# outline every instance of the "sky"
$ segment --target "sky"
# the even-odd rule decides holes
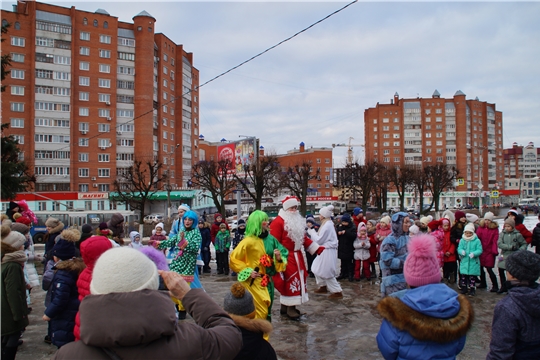
[[[283,154],[304,142],[307,147],[326,147],[351,141],[353,145],[364,144],[364,109],[391,102],[396,91],[401,98],[430,98],[436,89],[445,98],[451,98],[460,89],[467,98],[496,103],[496,110],[503,112],[503,144],[506,149],[514,142],[525,146],[531,141],[540,148],[540,20],[540,2],[372,2],[360,1],[237,69],[200,88],[200,132],[209,141],[238,140],[240,135],[257,136],[267,152]],[[102,8],[121,21],[132,22],[132,17],[144,10],[156,18],[156,29],[194,55],[194,66],[199,70],[201,84],[287,38],[349,3],[336,1],[318,2],[145,2],[141,1],[95,2],[73,0],[69,2],[53,1],[47,3],[90,11]],[[347,147],[336,147],[333,153],[335,167],[344,166]],[[361,146],[354,146],[354,156],[361,160],[364,155]],[[11,9],[12,2],[2,2],[2,8]]]

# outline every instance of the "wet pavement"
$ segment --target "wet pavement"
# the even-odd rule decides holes
[[[280,359],[382,359],[375,339],[381,323],[381,319],[376,310],[376,305],[380,299],[379,286],[375,281],[350,282],[346,280],[341,280],[344,298],[339,300],[330,300],[327,295],[314,294],[313,290],[317,288],[314,278],[308,278],[308,285],[310,301],[299,308],[306,313],[299,321],[290,320],[279,313],[279,293],[276,292],[275,304],[272,311],[274,331],[269,338]],[[475,310],[475,320],[468,334],[465,348],[457,359],[480,359],[486,357],[489,347],[492,316],[495,304],[502,296],[479,289],[475,298],[469,298]],[[32,304],[33,310],[30,316],[30,324],[23,336],[24,344],[18,348],[17,359],[22,360],[48,359],[55,353],[56,347],[42,342],[46,332],[46,322],[42,320],[45,292],[35,288],[32,292]],[[213,274],[204,274],[201,278],[203,286],[216,302],[222,304],[225,295],[236,278]],[[188,317],[188,321],[193,321]]]

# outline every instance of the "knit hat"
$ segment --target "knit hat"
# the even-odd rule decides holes
[[[16,231],[24,235],[25,235],[29,232],[30,228],[24,224],[15,222],[11,225],[11,229],[12,231]]]
[[[9,210],[12,210],[16,208],[20,208],[19,204],[15,202],[11,201],[9,203]]]
[[[100,256],[96,262],[93,272],[90,287],[91,294],[98,294],[121,293],[137,291],[145,289],[157,290],[159,286],[159,278],[156,265],[146,256],[138,250],[128,247],[116,247],[105,252]]]
[[[245,226],[246,224],[245,220],[244,219],[240,219],[240,221],[239,219],[237,224],[238,228],[240,226]]]
[[[459,210],[454,213],[455,221],[459,221],[462,218],[466,217],[466,215],[463,211]]]
[[[434,237],[428,234],[421,234],[411,238],[407,246],[408,250],[408,254],[404,266],[403,271],[406,282],[411,286],[417,287],[420,286],[439,283],[441,279],[441,275],[439,263],[437,258],[436,241]]]
[[[420,222],[425,226],[429,226],[428,225],[430,221],[428,217],[426,216],[420,218]]]
[[[316,221],[313,217],[309,216],[311,217],[307,217],[306,222],[306,223],[310,223],[314,225],[318,225]]]
[[[341,220],[342,222],[346,221],[345,222],[351,223],[352,219],[350,215],[347,213],[346,213],[342,215]]]
[[[81,229],[82,229],[83,234],[84,233],[91,233],[93,229],[91,225],[89,224],[84,224]]]
[[[163,231],[164,229],[164,225],[161,221],[160,223],[156,224],[155,229],[156,231],[158,227],[162,229]]]
[[[357,233],[360,233],[361,230],[365,230],[367,233],[367,228],[365,223],[361,222],[360,222],[357,228]]]
[[[439,220],[434,220],[430,222],[429,222],[427,226],[433,231],[439,228],[440,225],[442,225],[442,222]]]
[[[367,221],[372,224],[373,227],[376,227],[377,223],[377,221],[373,219]]]
[[[16,249],[19,249],[26,242],[26,238],[24,235],[17,231],[11,231],[7,236],[3,237],[2,242],[11,246]]]
[[[51,217],[47,219],[45,223],[46,227],[48,227],[55,228],[59,226],[61,222],[58,219]]]
[[[184,210],[186,212],[191,210],[189,206],[189,205],[182,203],[178,208],[178,210]]]
[[[299,205],[299,201],[297,197],[293,196],[287,196],[282,201],[282,205],[284,210],[288,210],[290,208],[294,206],[298,206]]]
[[[354,216],[356,216],[363,212],[363,210],[359,207],[355,207],[357,208],[354,208],[353,212]]]
[[[413,226],[410,226],[409,230],[409,234],[412,235],[416,235],[420,232],[420,228],[416,225],[411,225]]]
[[[217,220],[218,217],[222,217],[223,219],[223,217],[220,213],[216,213],[215,215],[214,213],[214,220]]]
[[[477,222],[476,221],[480,218],[476,215],[471,213],[467,213],[466,216],[467,221],[469,221],[471,223]]]
[[[465,226],[464,231],[464,232],[468,231],[474,233],[475,233],[475,227],[473,223],[469,223]]]
[[[240,316],[244,316],[251,319],[255,318],[255,307],[252,295],[251,294],[241,283],[237,282],[231,286],[231,291],[225,295],[224,302],[224,310],[228,313]]]
[[[515,228],[515,221],[511,218],[507,218],[504,222],[505,225],[509,225],[513,227],[511,228]]]
[[[380,223],[385,223],[383,224],[389,225],[391,221],[391,220],[390,216],[386,215],[388,216],[385,216],[380,219]]]
[[[333,215],[333,211],[334,207],[333,205],[329,205],[325,207],[322,207],[319,211],[320,215],[324,217],[325,218],[331,218]]]
[[[519,250],[509,255],[505,260],[506,271],[519,280],[524,281],[535,282],[540,276],[540,255],[539,255],[527,250]]]
[[[74,243],[80,240],[81,235],[79,231],[74,228],[70,228],[72,229],[67,229],[62,231],[58,239],[62,239]]]
[[[32,222],[28,217],[23,215],[23,216],[18,217],[16,220],[17,223],[20,223],[25,225],[29,227],[31,226]]]
[[[99,225],[99,229],[102,230],[108,229],[108,226],[106,222],[101,222]]]
[[[486,212],[484,215],[484,219],[488,220],[493,221],[494,217],[494,214],[491,212]]]
[[[52,255],[57,257],[62,260],[66,260],[70,259],[74,257],[76,253],[76,248],[74,243],[73,242],[62,239],[60,239],[54,246],[52,250]]]

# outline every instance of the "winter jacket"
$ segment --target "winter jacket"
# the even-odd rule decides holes
[[[272,332],[272,326],[270,322],[264,319],[250,319],[245,317],[229,314],[242,333],[243,345],[241,351],[236,355],[235,360],[273,360],[278,358],[275,351],[268,341],[263,338],[263,334]]]
[[[338,275],[337,258],[338,241],[336,232],[331,220],[325,218],[317,232],[314,228],[307,229],[307,233],[312,241],[316,243],[316,245],[322,246],[326,249],[321,254],[316,257],[312,264],[311,271],[320,278],[325,279],[332,279]]]
[[[223,224],[225,224],[228,231],[230,231],[228,224],[224,221],[221,222],[221,223],[215,222],[211,225],[211,230],[210,228],[211,236],[211,240],[214,245],[215,242],[215,238],[217,234],[218,234],[220,230],[220,226],[223,222]]]
[[[50,330],[52,343],[58,347],[60,347],[75,340],[73,332],[75,324],[75,319],[79,306],[80,302],[78,298],[77,281],[79,275],[85,267],[83,260],[80,258],[73,258],[73,259],[57,262],[53,268],[55,272],[50,289],[51,297],[51,303],[45,308],[45,313],[50,319]]]
[[[522,224],[516,224],[515,229],[520,232],[520,233],[523,237],[528,245],[529,244],[530,244],[532,240],[532,233]]]
[[[503,359],[540,359],[540,287],[536,282],[532,286],[513,287],[508,290],[508,295],[498,302],[494,310],[491,336],[490,351],[486,360]]]
[[[45,247],[45,256],[44,261],[46,261],[52,259],[52,255],[50,255],[50,252],[56,243],[56,239],[60,234],[64,228],[64,225],[61,221],[58,226],[54,228],[48,233],[46,233],[44,237]]]
[[[535,227],[533,230],[531,245],[536,247],[536,253],[539,254],[540,254],[540,221]]]
[[[357,237],[354,241],[353,245],[354,247],[354,260],[359,260],[364,261],[369,259],[370,257],[370,251],[369,251],[371,244],[368,236],[367,238],[367,234],[365,239],[361,239]]]
[[[502,261],[500,258],[498,264],[498,268],[506,269],[504,259],[516,251],[521,250],[526,250],[527,244],[522,235],[515,229],[510,232],[507,232],[504,230],[500,233],[498,241],[498,248],[501,249]]]
[[[369,249],[370,253],[370,258],[367,260],[371,263],[377,262],[377,255],[378,253],[377,248],[378,242],[375,237],[375,231],[371,232],[368,232],[368,236],[370,244],[371,245]]]
[[[464,223],[458,222],[453,225],[450,230],[450,240],[456,245],[456,249],[459,242],[461,238],[462,238],[465,225]]]
[[[444,254],[445,252],[443,251],[444,247],[445,234],[444,230],[440,227],[434,231],[433,231],[429,234],[433,237],[436,244],[437,254],[437,258],[439,262],[439,266],[443,267],[444,259]]]
[[[347,226],[340,224],[336,227],[336,231],[338,239],[338,258],[344,261],[349,261],[353,259],[354,249],[353,244],[356,238],[356,229],[353,223],[349,222]],[[339,235],[339,231],[345,231],[345,234]]]
[[[23,272],[23,267],[26,260],[26,256],[23,250],[18,250],[2,242],[1,247],[2,262],[1,263],[1,336],[16,334],[25,329],[28,324],[28,312],[26,300],[26,285]]]
[[[201,235],[202,240],[201,241],[201,250],[204,251],[210,251],[211,237],[210,233],[210,229],[207,227],[202,227],[204,228],[199,228]]]
[[[498,253],[498,248],[497,243],[499,235],[499,228],[497,223],[492,221],[487,227],[485,223],[482,219],[476,233],[481,242],[483,251],[480,257],[480,263],[482,267],[493,268],[495,264],[495,260]]]
[[[457,252],[460,257],[461,261],[460,266],[460,274],[467,275],[473,275],[480,276],[480,256],[482,253],[482,247],[481,242],[477,235],[473,234],[471,238],[467,239],[465,236],[460,240]],[[470,257],[470,254],[473,254],[473,258]]]
[[[387,226],[383,229],[380,222],[376,225],[376,229],[375,238],[376,238],[378,242],[377,246],[377,250],[380,254],[380,248],[383,241],[387,236],[391,234],[392,231],[390,226]]]
[[[77,281],[78,297],[79,301],[82,301],[86,296],[90,295],[90,285],[92,278],[92,274],[94,266],[98,258],[106,251],[112,248],[112,243],[106,236],[94,236],[81,244],[81,255],[86,267],[80,274]],[[74,335],[76,340],[80,340],[80,315],[78,312],[75,320]]]
[[[232,245],[233,251],[242,240],[245,236],[245,228],[242,229],[238,228],[237,228],[232,241]]]
[[[219,231],[215,236],[214,243],[216,253],[217,252],[224,252],[229,250],[230,248],[231,243],[230,238],[230,234],[228,230],[224,232]]]
[[[450,233],[450,229],[449,231],[444,231],[443,229],[443,256],[444,254],[443,262],[456,262],[457,260],[456,254],[456,250],[457,246],[451,241]],[[449,256],[446,256],[446,253],[449,253]]]
[[[115,213],[107,223],[107,227],[113,232],[113,237],[117,237],[122,241],[124,237],[124,227],[123,225],[125,220],[123,215],[119,213]]]
[[[92,236],[94,235],[91,232],[89,233],[82,232],[80,237],[79,241],[75,243],[76,248],[79,250],[80,250],[81,243],[82,243]]]
[[[168,293],[149,289],[127,293],[115,293],[88,296],[80,303],[81,321],[85,325],[81,330],[81,341],[70,343],[58,350],[53,359],[111,359],[101,348],[108,348],[115,352],[120,359],[233,359],[242,347],[242,335],[230,317],[201,289],[191,289],[182,300],[182,303],[195,322],[177,321],[174,305]]]
[[[455,359],[464,347],[466,340],[466,334],[472,324],[473,318],[473,308],[465,297],[457,293],[444,284],[431,284],[408,290],[400,299],[393,297],[385,297],[379,304],[377,308],[383,319],[377,338],[377,343],[382,355],[386,359]]]
[[[398,291],[405,289],[407,285],[403,273],[404,263],[408,254],[407,246],[409,241],[409,235],[403,232],[403,221],[407,214],[402,212],[399,212],[392,215],[392,224],[391,222],[392,233],[383,240],[381,247],[379,266],[382,272],[381,291],[383,297]]]

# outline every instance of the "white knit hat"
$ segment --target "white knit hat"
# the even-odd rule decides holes
[[[471,223],[477,222],[476,221],[480,218],[476,215],[471,213],[467,213],[466,216],[467,221],[469,221]]]
[[[96,294],[121,293],[137,291],[145,289],[157,290],[159,286],[159,276],[156,265],[146,256],[141,252],[135,249],[127,247],[119,247],[108,250],[99,257],[94,267],[90,289],[91,294]]]
[[[486,212],[484,215],[484,219],[486,219],[492,221],[493,221],[494,217],[494,213],[490,212]]]
[[[2,242],[9,245],[18,250],[26,241],[26,237],[24,235],[17,231],[12,230],[9,234],[2,239]]]
[[[425,226],[427,226],[430,221],[428,217],[426,216],[422,217],[421,217],[419,221]]]
[[[417,235],[420,231],[419,227],[416,225],[412,225],[409,229],[409,234],[412,235]]]
[[[466,231],[471,231],[469,232],[475,233],[475,227],[473,223],[470,223],[466,225],[464,229],[464,233]]]
[[[390,216],[387,215],[387,216],[382,217],[379,222],[388,225],[390,224],[391,220]]]
[[[325,218],[330,218],[333,216],[333,212],[334,206],[332,205],[328,205],[328,206],[321,208],[319,212],[321,216],[322,216]]]

